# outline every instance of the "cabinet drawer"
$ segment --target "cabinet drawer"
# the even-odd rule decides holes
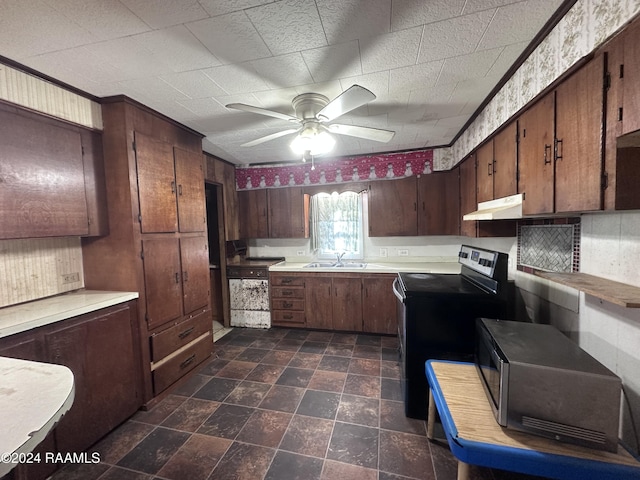
[[[304,277],[290,276],[271,276],[270,282],[272,286],[304,286]]]
[[[212,322],[209,311],[205,311],[174,326],[160,333],[151,336],[151,349],[152,361],[156,362],[182,347],[197,338],[204,333],[212,329]]]
[[[303,311],[294,311],[272,310],[272,323],[279,325],[292,325],[294,324],[299,326],[305,324],[305,315]]]
[[[275,310],[291,310],[304,311],[304,299],[276,299],[274,298],[272,302],[272,308]]]
[[[272,287],[272,297],[275,299],[301,298],[304,298],[304,288],[276,287]]]
[[[164,390],[209,357],[213,348],[213,340],[211,335],[206,334],[192,345],[157,367],[153,371],[153,382],[154,394],[158,394]]]

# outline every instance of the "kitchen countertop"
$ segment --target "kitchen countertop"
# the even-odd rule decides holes
[[[0,309],[0,338],[91,312],[138,298],[138,292],[122,292],[87,290],[79,290],[71,292]]]
[[[8,358],[0,357],[0,423],[2,429],[0,435],[0,452],[3,456],[0,462],[0,478],[6,474],[19,463],[27,463],[30,459],[35,463],[46,463],[45,452],[39,458],[27,456],[46,436],[59,420],[71,407],[75,393],[73,372],[65,366]]]
[[[431,261],[420,259],[421,260],[410,262],[384,262],[376,261],[368,262],[364,268],[345,268],[341,267],[315,268],[304,268],[310,261],[302,262],[298,262],[284,261],[270,267],[268,271],[275,272],[292,272],[315,273],[313,272],[334,273],[346,272],[353,273],[388,273],[409,272],[446,274],[459,274],[461,269],[461,265],[457,261]]]

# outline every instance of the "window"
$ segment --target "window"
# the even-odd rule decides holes
[[[362,198],[360,194],[352,192],[346,192],[339,194],[335,192],[331,194],[323,193],[314,195],[311,200],[311,243],[312,249],[320,258],[333,257],[337,254],[345,252],[345,258],[363,258]]]

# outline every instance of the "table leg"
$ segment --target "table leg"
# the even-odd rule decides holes
[[[457,480],[468,480],[469,478],[469,474],[470,468],[469,464],[465,463],[466,462],[459,461],[458,464],[457,476]]]
[[[427,437],[429,440],[433,440],[434,427],[436,412],[434,398],[431,389],[429,389],[428,413],[427,420]]]

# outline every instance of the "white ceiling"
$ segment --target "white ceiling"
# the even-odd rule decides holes
[[[255,147],[240,147],[242,143],[292,127],[286,120],[227,109],[223,106],[236,101],[293,115],[292,98],[303,92],[319,92],[332,99],[355,83],[370,89],[378,99],[339,118],[338,122],[394,130],[397,135],[387,144],[339,135],[334,155],[355,155],[448,145],[524,49],[561,4],[561,0],[95,0],[2,0],[0,19],[0,54],[98,97],[125,94],[206,135],[203,149],[237,165],[298,160],[288,147],[292,137],[286,136]]]

